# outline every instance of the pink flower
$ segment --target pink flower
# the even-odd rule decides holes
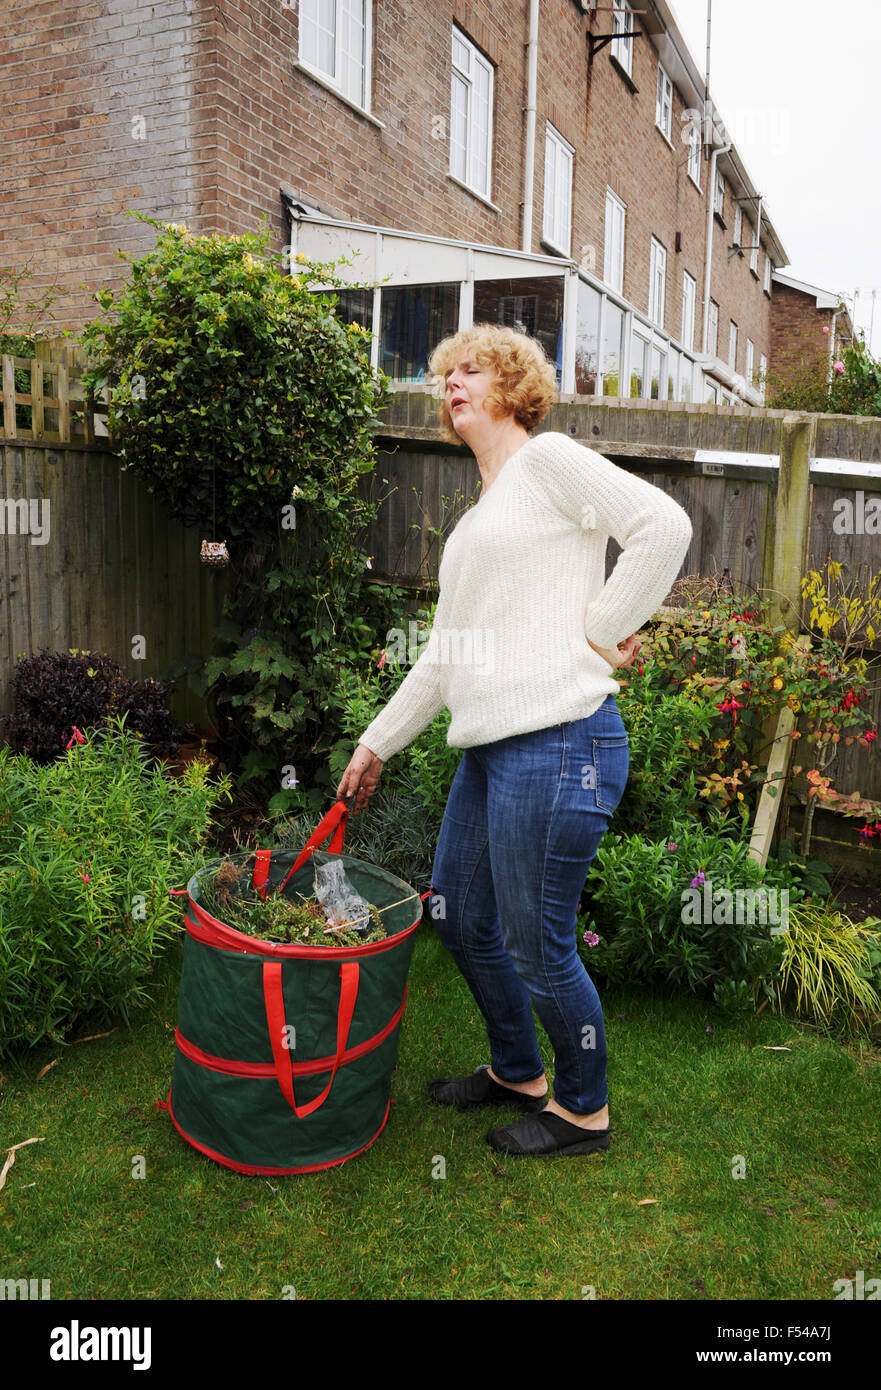
[[[377,663],[377,668],[382,669],[385,663],[386,659],[386,651],[384,648],[379,659]]]
[[[672,852],[676,850],[678,846],[676,842],[668,842],[668,850]]]
[[[73,734],[65,748],[69,750],[75,739],[78,744],[85,743],[85,739],[80,730],[75,726],[73,726]]]
[[[87,883],[90,881],[90,876],[87,874],[80,874],[80,878]]]
[[[830,329],[828,325],[824,325],[822,328],[822,333],[827,334],[827,336],[830,331]]]
[[[583,936],[583,940],[589,947],[593,947],[599,944],[599,935],[591,931],[586,931]]]
[[[690,886],[694,887],[702,885],[706,881],[703,870],[700,870],[696,876],[691,881]]]
[[[372,557],[371,557],[366,560],[366,566],[368,569],[372,569]]]
[[[844,374],[846,369],[844,363],[841,361],[839,361],[834,364],[833,369],[836,373],[840,374]]]

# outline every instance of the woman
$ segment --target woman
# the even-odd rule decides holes
[[[442,340],[429,358],[429,371],[444,386],[440,415],[444,435],[473,449],[482,480],[481,498],[460,520],[443,547],[435,621],[426,648],[389,702],[364,732],[337,790],[338,798],[355,797],[355,813],[368,804],[386,760],[411,742],[445,705],[452,713],[447,743],[463,750],[446,806],[432,871],[432,916],[486,1020],[492,1060],[467,1077],[438,1079],[428,1089],[434,1102],[460,1107],[507,1103],[525,1112],[522,1120],[486,1134],[491,1147],[510,1154],[582,1154],[609,1147],[605,1036],[600,998],[577,953],[575,914],[587,872],[627,782],[628,743],[611,672],[633,662],[640,647],[635,632],[661,605],[679,571],[693,531],[688,516],[667,494],[559,432],[530,435],[556,398],[556,371],[535,339],[500,325],[481,324]],[[533,1022],[533,1005],[554,1049],[554,1095],[550,1098]],[[624,548],[612,573],[604,583],[607,535]]]

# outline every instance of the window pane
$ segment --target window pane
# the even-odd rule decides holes
[[[301,0],[300,11],[300,53],[304,60],[332,77],[336,76],[335,54],[336,50],[336,6],[333,0],[329,4],[324,0]]]
[[[676,393],[676,375],[678,370],[680,355],[677,350],[671,348],[668,357],[667,386],[667,393],[666,398],[671,401],[675,399]]]
[[[543,235],[548,240],[554,241],[554,202],[557,146],[549,131],[546,135]]]
[[[629,393],[631,397],[644,398],[646,383],[645,356],[648,345],[644,339],[634,330],[632,337],[630,389]]]
[[[474,117],[473,146],[474,152],[472,181],[475,187],[488,195],[488,163],[489,107],[489,72],[483,63],[475,60],[474,94],[473,113]]]
[[[451,102],[451,172],[463,182],[467,182],[467,148],[466,141],[468,98],[468,84],[454,71],[452,75]]]
[[[340,0],[342,63],[342,88],[348,97],[361,106],[365,106],[366,94],[364,90],[366,26],[364,20],[364,0]]]
[[[680,376],[678,398],[685,402],[690,402],[692,398],[691,385],[693,368],[691,360],[683,356],[680,371]]]
[[[599,314],[601,298],[598,292],[579,278],[578,282],[575,360],[575,390],[577,394],[595,394],[598,367],[598,342]]]
[[[660,386],[663,369],[663,356],[657,347],[652,346],[650,350],[650,399],[660,399]]]
[[[337,317],[344,323],[358,323],[372,333],[373,299],[373,289],[350,289],[352,290],[317,291],[315,295],[328,299]]]
[[[470,49],[458,36],[454,31],[452,37],[452,57],[454,64],[460,68],[466,73],[470,73]]]
[[[388,286],[381,289],[381,332],[379,368],[393,379],[401,381],[420,381],[425,379],[429,353],[440,339],[456,332],[458,328],[460,286],[456,284]]]
[[[607,300],[605,306],[602,352],[603,396],[618,396],[622,394],[620,377],[624,320],[624,311]]]
[[[556,364],[558,389],[562,378],[562,355],[564,282],[562,276],[509,278],[475,282],[473,323],[503,323],[536,339],[543,347],[550,361]]]

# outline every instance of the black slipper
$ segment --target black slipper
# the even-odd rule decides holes
[[[586,1154],[610,1148],[610,1128],[591,1130],[573,1124],[550,1110],[524,1117],[510,1125],[490,1131],[486,1136],[487,1142],[496,1150],[513,1156],[530,1155]]]
[[[547,1103],[547,1094],[537,1097],[532,1097],[495,1082],[489,1074],[488,1064],[476,1068],[470,1076],[454,1078],[442,1078],[432,1081],[428,1088],[430,1098],[437,1104],[452,1105],[461,1110],[483,1105],[510,1104],[528,1113],[542,1109]]]

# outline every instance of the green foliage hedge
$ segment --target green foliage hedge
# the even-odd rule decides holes
[[[228,779],[210,783],[205,763],[191,762],[181,778],[170,778],[160,766],[148,767],[144,741],[126,730],[124,716],[117,716],[46,767],[0,746],[0,1054],[48,1040],[60,1045],[83,1014],[95,1012],[128,1020],[130,1010],[149,997],[149,979],[157,949],[181,928],[181,911],[168,890],[182,886],[198,865],[213,806],[229,789]]]

